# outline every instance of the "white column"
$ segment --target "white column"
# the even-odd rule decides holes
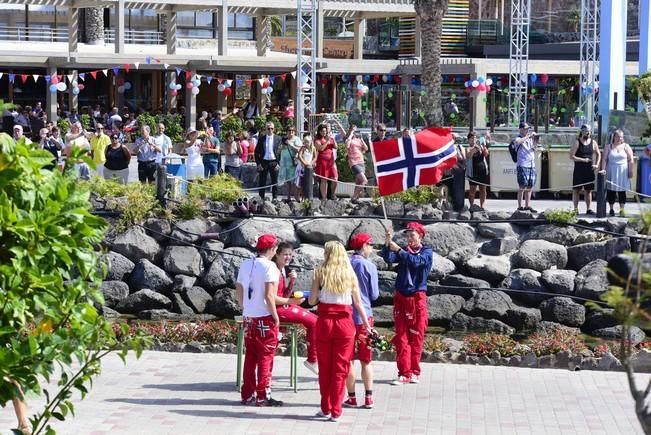
[[[270,46],[270,40],[271,18],[268,16],[256,16],[256,38],[257,56],[266,56]]]
[[[196,128],[196,117],[197,113],[196,104],[196,95],[192,94],[191,90],[186,88],[185,91],[185,128],[194,127]],[[195,79],[196,72],[196,68],[190,66],[191,75],[189,80]]]
[[[73,94],[71,90],[72,90],[72,86],[70,82],[69,85],[69,90],[70,88],[69,97],[69,108],[70,110],[75,109],[79,114],[78,99],[78,95]],[[72,70],[71,72],[73,76],[72,79],[73,81],[78,80],[78,70]]]
[[[228,53],[228,9],[227,0],[222,0],[222,6],[218,8],[218,30],[219,34],[218,47],[218,56],[226,56]]]
[[[118,0],[116,6],[116,20],[117,20],[115,28],[115,53],[120,54],[124,53],[125,20],[125,7],[124,0]]]
[[[641,1],[639,14],[640,32],[639,61],[639,74],[642,75],[651,69],[651,1]],[[644,110],[641,103],[637,109],[640,111]]]
[[[488,98],[486,93],[479,93],[472,98],[473,108],[473,124],[475,129],[482,128],[486,127],[487,105],[488,104],[484,101]],[[473,80],[480,76],[487,77],[487,71],[484,67],[484,65],[481,66],[475,65],[475,72],[471,74],[471,80]]]
[[[57,120],[57,93],[53,93],[48,90],[49,86],[46,86],[46,105],[45,110],[47,115],[47,119],[55,124]],[[53,76],[57,74],[57,70],[56,66],[48,65],[47,68],[47,75]]]
[[[600,69],[599,112],[602,116],[602,127],[604,132],[608,132],[609,110],[625,110],[625,77],[626,55],[627,13],[627,0],[602,0],[600,15]],[[614,107],[614,96],[617,92],[617,107]]]
[[[322,59],[324,51],[324,12],[322,2],[318,3],[317,11],[316,24],[317,28],[316,33],[316,43],[317,57]],[[300,26],[300,23],[297,24]],[[300,28],[297,30],[300,31]]]
[[[366,21],[363,19],[356,19],[354,22],[354,45],[353,49],[354,53],[354,59],[363,59],[363,45],[366,29]]]
[[[68,48],[69,54],[78,52],[78,40],[79,18],[79,8],[69,7],[67,16],[68,18]]]
[[[415,56],[417,57],[421,57],[422,55],[422,48],[421,27],[420,19],[417,15],[415,21]]]
[[[177,106],[177,97],[172,95],[171,90],[169,87],[170,83],[176,82],[177,76],[176,71],[169,71],[164,74],[165,80],[164,84],[166,91],[166,107],[169,109],[173,108]]]
[[[167,13],[166,20],[166,38],[167,54],[172,55],[176,54],[177,36],[177,13],[172,11]]]

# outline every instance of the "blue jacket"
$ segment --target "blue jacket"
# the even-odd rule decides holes
[[[371,261],[358,254],[353,254],[350,259],[352,267],[357,277],[359,285],[361,304],[367,317],[372,317],[372,313],[371,302],[377,299],[379,296],[378,277],[377,268]],[[361,325],[362,321],[361,316],[353,306],[353,318],[356,325]]]
[[[423,245],[417,253],[413,254],[403,248],[397,252],[390,251],[386,246],[381,249],[381,255],[388,264],[398,263],[398,271],[395,284],[396,290],[407,297],[417,292],[427,290],[427,278],[432,266],[433,258],[432,248]]]

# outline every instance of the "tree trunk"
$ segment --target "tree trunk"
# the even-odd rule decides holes
[[[86,34],[85,43],[92,45],[104,45],[104,12],[103,8],[85,8],[85,36]]]
[[[443,24],[443,18],[448,8],[448,0],[414,0],[416,13],[420,20],[420,24],[422,47],[422,70],[421,81],[426,93],[424,110],[427,126],[443,126],[443,115],[441,99],[441,69],[440,65],[441,49],[441,36]]]

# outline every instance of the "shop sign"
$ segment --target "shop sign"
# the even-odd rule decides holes
[[[354,45],[352,40],[334,39],[324,39],[324,46],[323,53],[325,58],[352,59],[353,57],[353,47]],[[295,38],[274,37],[272,38],[273,47],[272,51],[276,51],[291,54],[296,54],[297,48],[297,39]]]

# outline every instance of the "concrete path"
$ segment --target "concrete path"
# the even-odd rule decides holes
[[[241,406],[234,385],[236,359],[234,355],[145,352],[140,361],[130,357],[125,367],[115,355],[106,359],[103,372],[85,401],[77,402],[76,417],[65,422],[53,422],[58,434],[106,434],[302,434],[325,433],[356,434],[442,434],[446,435],[601,434],[641,434],[624,373],[590,371],[574,372],[560,370],[433,364],[425,364],[420,385],[392,386],[387,383],[395,374],[395,363],[376,362],[375,409],[345,409],[340,423],[324,422],[313,417],[318,408],[319,394],[316,378],[299,362],[299,393],[293,393],[288,386],[289,358],[277,357],[274,369],[274,398],[286,401],[283,408],[258,408]],[[11,406],[0,410],[0,433],[6,434],[16,425]],[[357,394],[363,394],[363,387],[358,383]],[[35,398],[31,398],[32,404],[40,402]]]

